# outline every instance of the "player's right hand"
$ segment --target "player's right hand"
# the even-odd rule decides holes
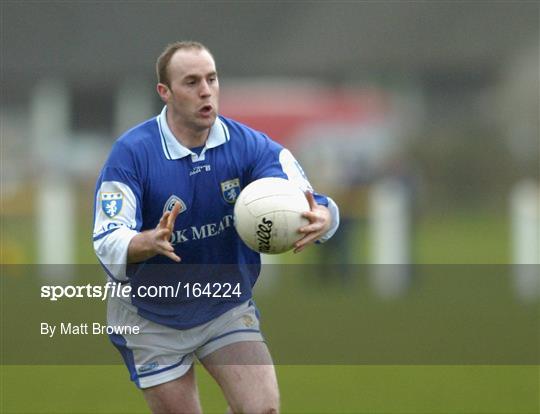
[[[158,250],[158,254],[164,255],[177,262],[181,261],[180,257],[174,253],[174,248],[170,242],[170,241],[174,227],[174,223],[180,211],[180,203],[176,203],[171,211],[168,211],[164,213],[154,231],[156,232],[156,243]]]
[[[174,223],[180,211],[181,205],[177,202],[171,211],[165,212],[161,218],[157,226],[153,229],[142,232],[133,237],[128,248],[128,263],[135,263],[144,261],[159,254],[163,255],[176,262],[180,262],[181,258],[174,252],[174,248],[170,241],[174,227]]]

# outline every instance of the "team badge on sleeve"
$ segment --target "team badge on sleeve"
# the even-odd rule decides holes
[[[112,218],[119,214],[122,209],[124,196],[122,192],[102,192],[100,198],[101,196],[101,207],[103,212],[110,218]]]
[[[171,212],[174,207],[176,203],[180,203],[180,209],[179,213],[185,212],[187,208],[185,202],[181,199],[175,195],[172,195],[166,202],[163,210],[163,214],[168,211]]]
[[[222,182],[221,183],[221,188],[222,194],[226,202],[233,204],[236,200],[240,192],[240,182],[238,178]]]

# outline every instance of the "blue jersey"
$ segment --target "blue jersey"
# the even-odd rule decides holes
[[[205,146],[194,151],[182,146],[166,124],[166,106],[160,115],[141,124],[127,132],[116,141],[97,181],[93,239],[95,251],[110,278],[120,282],[131,284],[133,293],[140,286],[172,286],[176,295],[141,296],[134,293],[130,302],[136,306],[140,315],[155,322],[180,329],[185,329],[205,323],[250,298],[260,270],[260,255],[247,247],[236,233],[233,221],[233,208],[240,191],[252,181],[265,177],[281,177],[295,182],[303,190],[313,191],[302,170],[290,152],[263,134],[225,117],[218,117],[211,129]],[[178,264],[164,256],[158,255],[141,264],[127,265],[127,251],[130,240],[139,232],[155,228],[164,213],[176,204],[180,202],[181,210],[175,222],[171,242],[182,261]],[[314,193],[316,201],[330,208],[333,218],[333,225],[322,241],[330,237],[336,230],[339,222],[337,206],[329,197]],[[208,285],[223,288],[225,283],[232,288],[228,295],[213,295],[215,290],[194,296],[192,291],[182,288],[197,282],[203,288]]]

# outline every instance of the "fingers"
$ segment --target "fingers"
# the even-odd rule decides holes
[[[156,229],[156,231],[155,235],[156,239],[161,240],[168,242],[171,236],[171,231],[167,228],[166,227],[164,228]]]
[[[158,239],[156,243],[156,245],[158,252],[162,253],[165,252],[174,252],[174,248],[170,242],[160,239]]]
[[[171,211],[166,211],[162,216],[157,226],[158,229],[167,228],[171,231],[173,230],[174,224],[175,221],[180,212],[181,208],[180,203],[176,202]]]
[[[174,223],[181,209],[180,203],[176,202],[171,211],[165,212],[161,218],[155,231],[155,239],[156,253],[163,255],[176,262],[180,262],[181,258],[174,252],[174,248],[170,242],[171,235],[174,228]]]
[[[299,228],[298,232],[305,235],[301,239],[296,242],[294,252],[297,253],[301,252],[305,247],[319,239],[324,235],[330,226],[331,218],[329,210],[325,207],[317,204],[312,193],[306,192],[306,198],[310,205],[310,211],[302,213],[302,216],[306,218],[309,222],[309,223]]]
[[[176,202],[167,220],[167,226],[172,232],[174,225],[174,223],[176,219],[180,212],[181,206],[179,202]]]
[[[319,232],[313,232],[315,233],[311,233],[307,234],[301,239],[296,242],[295,245],[294,253],[298,253],[305,249],[307,246],[318,239],[320,235]]]
[[[304,234],[304,237],[303,237],[295,243],[294,253],[298,253],[304,249],[308,245],[313,242],[317,240],[322,236],[324,228],[324,224],[317,215],[313,215],[313,222],[300,228],[297,232]]]
[[[299,229],[298,232],[306,235],[312,233],[322,233],[322,231],[324,227],[322,223],[314,223],[305,226]]]
[[[163,255],[164,255],[172,260],[176,262],[181,262],[181,258],[173,252],[164,252]]]
[[[315,212],[309,211],[310,212],[306,212],[302,213],[302,217],[308,219],[309,223],[312,224],[321,221],[322,219],[319,214]],[[304,226],[298,231],[302,232],[306,232],[302,230],[308,226]]]
[[[176,255],[174,251],[174,247],[172,245],[169,241],[162,240],[158,240],[156,244],[156,247],[157,253],[165,256],[175,261],[176,262],[180,262],[181,258],[177,255]]]
[[[160,219],[160,220],[156,228],[165,228],[167,225],[168,217],[170,216],[171,212],[168,211],[164,213]]]
[[[151,235],[152,241],[151,242],[153,246],[152,249],[154,252],[154,254],[158,254],[163,255],[167,257],[176,262],[180,262],[181,258],[175,253],[174,248],[170,241],[171,235],[171,230],[167,227],[158,228],[153,231],[152,237]],[[160,224],[169,218],[169,216],[166,212],[160,221]]]
[[[172,232],[166,227],[160,228],[159,225],[155,229],[147,230],[141,232],[136,235],[131,240],[128,247],[128,263],[134,263],[143,262],[157,255],[163,255],[176,262],[180,262],[181,258],[175,253],[175,249],[172,243]],[[159,220],[162,224],[169,216],[164,214],[165,219]]]
[[[309,204],[310,210],[313,211],[317,205],[317,204],[314,198],[313,193],[309,191],[305,191],[305,195],[307,200]]]
[[[305,212],[301,215],[307,219],[310,223],[298,229],[299,233],[308,233],[321,231],[325,228],[326,222],[326,216],[322,215],[320,210],[320,206],[317,205],[317,208],[313,211]]]
[[[317,240],[323,235],[324,231],[324,226],[322,222],[315,222],[300,228],[297,232],[304,234],[304,237],[303,237],[295,243],[295,248],[294,252],[297,253],[301,251],[308,245],[313,242]]]

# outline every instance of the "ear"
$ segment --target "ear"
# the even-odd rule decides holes
[[[163,102],[167,103],[169,99],[170,94],[170,90],[168,86],[162,83],[158,83],[156,87],[157,92]]]

